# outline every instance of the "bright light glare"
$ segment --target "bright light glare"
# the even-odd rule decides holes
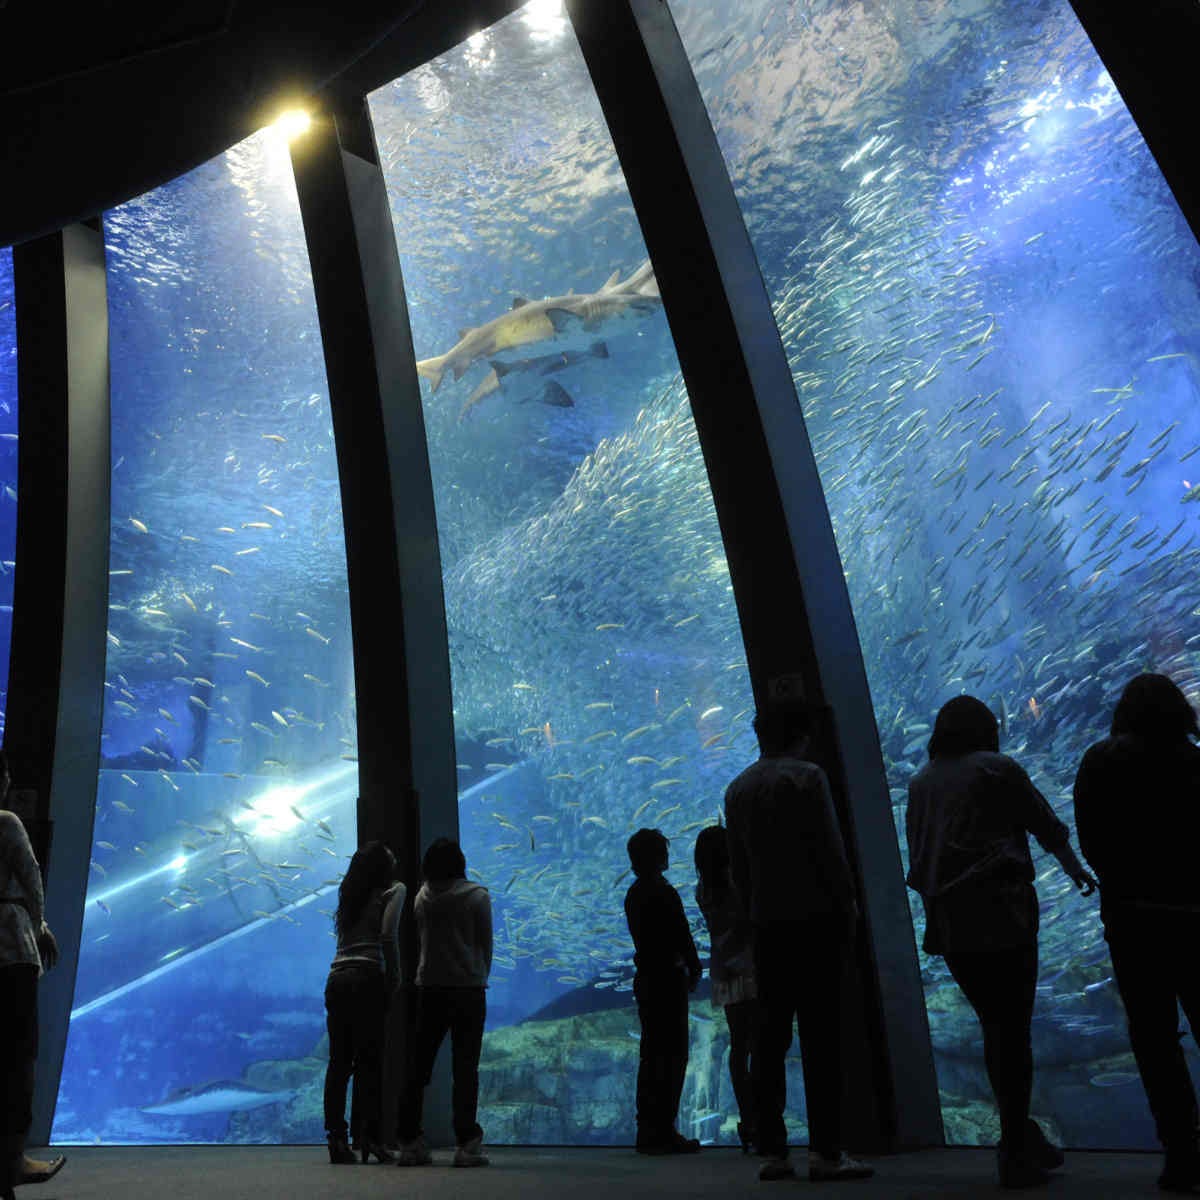
[[[534,37],[539,40],[548,40],[562,33],[566,26],[566,20],[562,5],[562,0],[529,0],[521,10],[521,16]]]
[[[304,794],[304,790],[296,787],[280,786],[269,790],[255,799],[253,812],[246,812],[245,817],[255,823],[250,833],[254,835],[272,834],[279,835],[287,832],[300,823],[301,819],[294,809]],[[238,823],[244,819],[239,816]]]
[[[168,869],[181,870],[187,865],[187,857],[184,855],[179,855],[168,863]]]
[[[308,131],[312,124],[311,115],[306,111],[301,109],[287,110],[279,116],[274,123],[275,128],[289,140]]]

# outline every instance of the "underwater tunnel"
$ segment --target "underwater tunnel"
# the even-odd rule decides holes
[[[461,837],[472,876],[490,887],[498,932],[481,1073],[481,1120],[493,1144],[630,1144],[637,1029],[622,903],[629,832],[657,825],[672,839],[670,874],[691,916],[695,834],[718,818],[725,784],[757,753],[750,718],[770,695],[802,693],[822,714],[816,753],[829,772],[863,900],[849,1077],[858,1145],[993,1144],[998,1128],[975,1022],[940,960],[922,955],[897,832],[938,705],[965,690],[1000,716],[1004,742],[1068,822],[1073,772],[1131,674],[1160,669],[1199,702],[1200,266],[1188,180],[1138,103],[1138,79],[1105,70],[1113,39],[1089,4],[1053,0],[873,6],[757,0],[527,0],[437,14],[422,4],[354,28],[306,91],[308,128],[231,135],[52,223],[14,209],[0,262],[0,651],[4,728],[22,811],[47,862],[48,914],[65,953],[43,984],[36,1136],[59,1143],[318,1142],[325,1049],[322,997],[340,871],[359,840],[387,839],[412,882],[423,843],[443,832]],[[1155,1144],[1094,904],[1038,858],[1042,922],[1033,1112],[1064,1145],[1134,1148]],[[737,1144],[724,1029],[703,993],[694,999],[681,1127],[704,1142]],[[792,1137],[807,1138],[801,1088],[790,1086]]]

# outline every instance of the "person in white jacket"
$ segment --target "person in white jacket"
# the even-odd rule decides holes
[[[486,1014],[486,991],[493,951],[491,900],[486,888],[467,879],[465,857],[457,842],[440,837],[427,848],[422,865],[424,883],[415,897],[413,910],[419,938],[419,958],[416,976],[417,1014],[414,1043],[407,1057],[406,1079],[400,1106],[399,1125],[402,1144],[398,1162],[402,1166],[428,1165],[433,1160],[422,1132],[423,1097],[438,1051],[448,1031],[451,1037],[453,1081],[452,1090],[453,1121],[457,1146],[453,1162],[458,1167],[486,1166],[489,1160],[482,1152],[483,1131],[477,1121],[479,1065]]]
[[[56,1173],[65,1160],[59,1156],[48,1162],[35,1161],[24,1156],[24,1142],[32,1120],[33,1081],[38,1044],[37,988],[40,975],[58,960],[58,945],[44,919],[44,896],[40,870],[26,830],[19,817],[4,807],[11,784],[7,756],[0,750],[0,1200],[13,1200],[15,1185],[44,1181]]]

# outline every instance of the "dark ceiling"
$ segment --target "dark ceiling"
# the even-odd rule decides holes
[[[440,52],[520,5],[521,0],[330,0],[319,4],[279,0],[101,0],[53,5],[33,0],[0,0],[0,247],[102,212],[203,162],[266,124],[286,103],[319,95],[334,100],[362,95]],[[1200,38],[1200,0],[1071,0],[1195,229],[1200,231],[1200,166],[1196,159],[1194,82]]]
[[[319,4],[280,0],[105,0],[57,5],[25,0],[0,1],[0,246],[23,240],[97,214],[195,167],[269,122],[284,106],[320,93],[360,95],[437,54],[516,7],[521,0],[327,0]]]

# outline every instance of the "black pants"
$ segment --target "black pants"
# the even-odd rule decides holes
[[[755,926],[753,943],[758,991],[759,1031],[752,1057],[752,1074],[757,1114],[757,1147],[764,1156],[779,1157],[787,1153],[785,1059],[796,1027],[800,1043],[811,1148],[823,1155],[836,1156],[842,1148],[841,1076],[842,1024],[848,944],[842,923],[823,919],[774,923]]]
[[[636,1094],[637,1141],[640,1146],[661,1143],[673,1137],[688,1063],[688,980],[681,970],[659,976],[640,973],[635,977],[634,990],[641,1028]]]
[[[1193,1144],[1198,1124],[1197,1099],[1180,1040],[1177,1007],[1182,1006],[1194,1037],[1200,1038],[1200,914],[1135,912],[1115,918],[1106,914],[1105,924],[1115,977],[1126,1011],[1131,1043],[1160,1139],[1165,1146]]]
[[[347,1086],[352,1074],[355,1080],[350,1131],[355,1141],[380,1142],[381,1080],[387,997],[385,977],[379,969],[351,967],[330,972],[325,991],[329,1052],[324,1091],[324,1119],[327,1132],[344,1136],[347,1132],[345,1113]]]
[[[758,1026],[758,1004],[755,998],[724,1005],[724,1012],[730,1036],[728,1064],[732,1086],[738,1108],[739,1120],[743,1133],[753,1134],[756,1119],[752,1081],[752,1052]]]
[[[38,1051],[37,968],[28,963],[0,967],[0,1136],[24,1137],[32,1122],[32,1105],[35,1063]]]
[[[400,1136],[403,1141],[412,1141],[422,1133],[424,1089],[430,1081],[437,1054],[446,1035],[450,1033],[452,1052],[452,1102],[454,1131],[458,1145],[462,1146],[484,1133],[477,1122],[479,1066],[486,1015],[486,992],[484,988],[418,987],[417,1014],[412,1048],[407,1056],[405,1082],[399,1113]]]
[[[1038,968],[1038,954],[1036,942],[1010,949],[945,953],[946,965],[979,1018],[982,1029],[985,1065],[999,1111],[1002,1144],[1016,1149],[1025,1142],[1033,1076],[1031,1029]]]

